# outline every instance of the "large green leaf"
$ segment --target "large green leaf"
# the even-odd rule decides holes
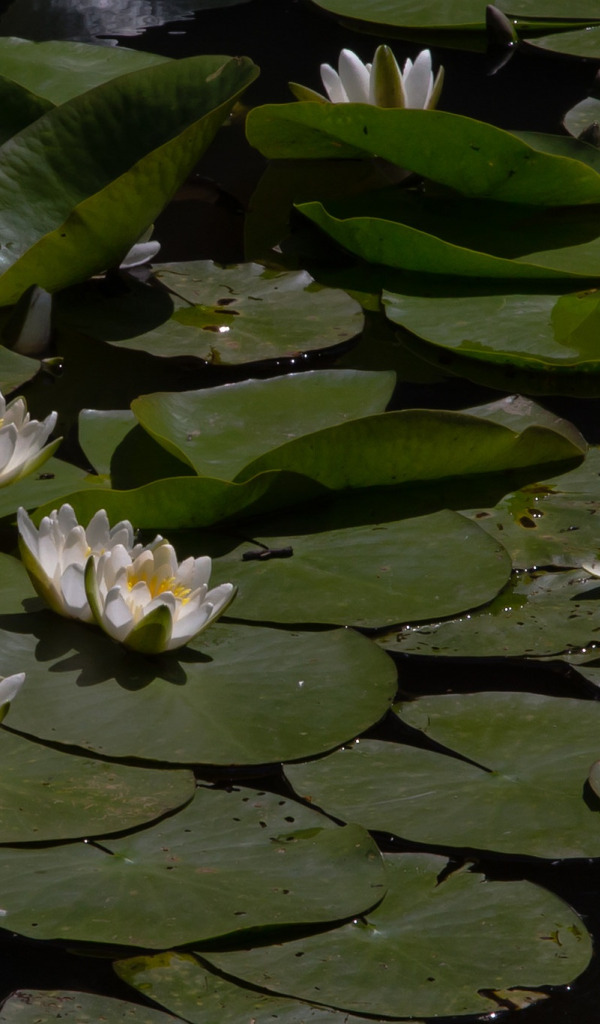
[[[450,351],[464,357],[539,372],[542,388],[548,376],[598,375],[600,368],[597,340],[600,321],[600,295],[594,290],[562,295],[547,288],[539,291],[529,287],[520,293],[505,291],[493,286],[476,290],[457,286],[451,296],[450,289],[423,289],[423,294],[382,294],[388,318],[446,352]]]
[[[396,671],[392,660],[368,640],[348,630],[302,633],[219,623],[175,655],[152,658],[137,655],[112,642],[99,630],[72,622],[45,611],[16,613],[19,604],[33,593],[22,565],[7,556],[0,556],[6,597],[0,616],[3,673],[27,672],[27,698],[12,702],[9,727],[44,739],[114,757],[132,757],[172,763],[254,764],[301,758],[326,751],[362,732],[384,715],[396,693]],[[226,578],[215,570],[215,583]]]
[[[559,898],[527,882],[491,882],[464,869],[439,879],[448,864],[442,856],[405,853],[385,856],[389,890],[383,902],[372,912],[338,929],[269,947],[203,955],[222,972],[269,990],[359,1013],[397,1018],[406,1016],[443,1017],[490,1012],[499,1006],[494,997],[504,992],[510,1005],[511,993],[517,1006],[523,989],[546,984],[567,984],[585,968],[591,955],[591,943],[582,920]],[[528,993],[533,1002],[540,994]]]
[[[39,939],[80,940],[161,949],[267,926],[313,925],[337,920],[364,912],[382,899],[386,890],[383,866],[376,845],[358,825],[339,829],[322,815],[278,795],[235,788],[230,792],[201,786],[187,808],[155,825],[120,839],[104,839],[101,845],[77,843],[38,849],[0,848],[2,882],[3,927]]]
[[[313,0],[317,5],[336,15],[385,25],[405,28],[448,29],[483,29],[485,25],[485,10],[477,0],[424,0],[417,5],[411,0],[373,0],[366,6],[363,0]],[[587,24],[598,20],[597,8],[593,0],[575,0],[566,10],[562,0],[505,0],[497,5],[504,12],[526,22],[532,18],[535,22],[555,20],[568,25],[569,21],[584,20]]]
[[[296,535],[257,536],[268,550],[293,550],[293,557],[243,561],[244,554],[261,552],[256,543],[246,542],[214,562],[220,576],[240,585],[233,614],[242,618],[283,623],[334,623],[371,628],[453,614],[491,600],[509,579],[511,564],[503,546],[457,513],[444,511],[432,515],[388,523],[317,532],[320,522],[313,517],[311,531]],[[465,547],[472,555],[465,565]]]
[[[592,764],[600,758],[600,706],[595,702],[520,693],[482,693],[428,697],[398,707],[400,720],[449,752],[375,740],[363,740],[320,760],[285,769],[296,792],[342,820],[359,821],[364,827],[395,834],[414,842],[464,849],[485,849],[507,854],[555,859],[560,858],[600,857],[600,802],[591,793],[587,780]]]
[[[313,101],[257,107],[247,117],[248,140],[270,159],[318,159],[375,155],[454,189],[461,195],[543,206],[564,205],[566,195],[571,204],[600,202],[600,153],[574,143],[570,150],[573,158],[546,153],[536,145],[530,145],[514,135],[488,124],[455,114],[439,111],[385,109],[363,104],[322,104]]]
[[[340,489],[396,484],[498,472],[578,457],[582,452],[582,440],[557,434],[547,426],[530,425],[519,433],[491,419],[459,412],[440,410],[408,409],[346,422],[288,442],[255,459],[238,474],[237,481],[244,482],[257,474],[276,469],[303,474],[329,488]]]
[[[349,251],[369,262],[415,272],[463,277],[523,279],[547,279],[597,277],[600,273],[600,244],[596,214],[590,217],[589,207],[567,208],[560,232],[556,228],[555,211],[537,210],[523,206],[450,198],[429,198],[400,190],[392,190],[359,199],[324,205],[319,202],[302,203],[297,208]]]
[[[3,728],[0,737],[0,844],[57,840],[117,832],[142,825],[186,803],[194,795],[195,783],[193,773],[184,771],[170,772],[112,764],[64,753],[12,734]],[[24,689],[18,700],[28,700],[28,689]]]
[[[301,1002],[287,997],[278,997],[242,986],[207,969],[197,957],[188,953],[169,952],[150,956],[137,957],[116,961],[113,966],[118,976],[146,996],[193,1024],[238,1024],[249,1019],[255,1024],[271,1024],[275,1020],[280,1024],[349,1024],[347,1015],[335,1010]]]
[[[2,79],[15,83],[37,97],[44,99],[51,106],[59,105],[88,90],[119,76],[168,62],[169,58],[141,51],[118,47],[110,47],[67,41],[51,41],[37,42],[12,36],[2,36],[0,40],[0,63]]]
[[[390,372],[374,373],[349,370],[322,370],[279,377],[268,380],[251,380],[198,391],[170,393],[164,392],[140,397],[132,403],[132,410],[144,428],[171,452],[202,475],[230,481],[258,456],[288,439],[300,437],[354,418],[383,411],[392,394],[395,378]]]
[[[256,69],[249,59],[205,56],[163,63],[109,81],[56,107],[0,147],[0,233],[4,241],[0,254],[0,304],[13,303],[30,284],[37,283],[52,292],[120,262],[126,251],[148,227],[193,167],[223,121],[238,95],[256,76]]]
[[[96,1022],[105,1021],[114,1024],[129,1022],[133,1024],[173,1024],[173,1016],[149,1007],[97,994],[65,990],[41,990],[17,989],[0,1008],[0,1024],[55,1024],[56,1020],[64,1021],[68,1024],[92,1024]]]

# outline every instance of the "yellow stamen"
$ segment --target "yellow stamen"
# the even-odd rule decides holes
[[[166,592],[172,592],[176,599],[185,604],[189,599],[191,588],[187,588],[182,584],[177,584],[174,576],[164,578],[160,580],[154,575],[148,579],[142,575],[131,574],[128,580],[128,588],[131,590],[138,582],[145,582],[153,599]]]

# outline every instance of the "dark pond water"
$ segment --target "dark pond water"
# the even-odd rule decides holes
[[[175,57],[204,53],[248,54],[262,69],[261,76],[245,96],[248,104],[288,100],[287,80],[295,80],[319,88],[318,65],[333,60],[344,45],[368,59],[377,40],[347,31],[302,0],[256,0],[190,14],[187,0],[117,0],[108,7],[80,1],[18,0],[0,5],[0,33],[37,38],[74,38],[91,41],[100,36],[107,45],[118,43]],[[564,113],[589,92],[598,66],[592,62],[565,59],[522,46],[496,71],[497,56],[448,50],[434,50],[435,59],[447,68],[442,107],[514,129],[560,132]],[[242,260],[243,209],[263,168],[262,159],[245,144],[242,131],[234,128],[222,131],[192,178],[157,222],[156,235],[161,240],[163,260],[211,258],[224,262]],[[0,998],[19,987],[79,989],[135,998],[112,974],[109,961],[80,957],[55,947],[0,934]],[[557,892],[577,909],[593,932],[600,936],[600,870],[595,862],[555,865],[491,859],[481,863],[492,878],[528,878]],[[501,1013],[506,1024],[525,1019],[531,1024],[597,1024],[600,972],[595,959],[585,975],[570,988],[522,1014]],[[574,692],[551,667],[531,669],[499,662],[485,668],[486,688],[521,688],[556,695]],[[452,387],[403,386],[397,396],[400,405],[432,404],[449,407],[473,404],[480,398],[480,390],[459,381]],[[578,424],[589,441],[600,440],[600,419],[597,401],[556,399],[551,406]],[[406,694],[434,693],[439,684],[424,662],[404,661],[401,665],[401,685]],[[471,690],[480,687],[479,669],[447,666],[444,688]],[[393,45],[398,57],[413,56],[418,47],[399,41]],[[279,786],[278,774],[261,779],[261,787]]]

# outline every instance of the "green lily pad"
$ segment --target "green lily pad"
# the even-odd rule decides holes
[[[40,990],[18,989],[0,1007],[0,1024],[55,1024],[56,1020],[65,1021],[69,1024],[96,1024],[100,1021],[109,1021],[113,1024],[129,1022],[133,1024],[173,1024],[173,1016],[146,1006],[96,994],[64,990]]]
[[[194,773],[183,771],[163,771],[112,764],[64,753],[31,741],[2,729],[0,733],[0,844],[62,840],[121,831],[145,824],[179,807],[193,797],[195,787]],[[28,691],[25,687],[18,700],[28,700]]]
[[[411,28],[470,30],[485,28],[485,9],[475,0],[453,0],[452,5],[442,0],[425,0],[417,6],[410,0],[371,0],[367,8],[363,0],[313,0],[318,6],[341,17],[357,19],[384,25]],[[590,23],[598,21],[598,12],[593,0],[577,0],[569,6],[567,13],[561,0],[509,0],[498,5],[503,12],[525,22],[532,18],[536,23],[554,19],[566,24],[580,20]]]
[[[329,348],[349,339],[363,328],[360,306],[344,292],[322,287],[305,271],[287,272],[267,270],[258,264],[246,264],[221,267],[211,261],[154,265],[154,276],[169,293],[132,280],[119,295],[107,298],[98,282],[91,282],[63,295],[60,307],[62,320],[87,334],[119,346],[141,350],[162,357],[193,357],[218,365],[229,365],[280,358],[301,358],[305,352]]]
[[[106,757],[133,757],[170,763],[255,764],[301,758],[328,750],[363,731],[384,715],[396,693],[396,671],[392,660],[365,638],[348,630],[303,633],[219,623],[176,654],[153,658],[138,656],[109,640],[100,630],[77,624],[46,611],[15,613],[21,601],[33,593],[22,566],[8,556],[0,556],[9,607],[0,617],[3,674],[27,672],[27,699],[15,700],[10,711],[10,728],[44,739],[97,752]],[[216,584],[225,579],[215,565],[212,578]]]
[[[0,344],[0,390],[6,395],[36,375],[41,367],[39,361],[19,354]]]
[[[187,808],[155,825],[121,839],[104,839],[101,845],[78,843],[35,849],[0,848],[0,866],[4,883],[2,902],[4,928],[38,939],[80,940],[161,949],[267,926],[316,925],[361,913],[381,900],[386,890],[384,870],[376,845],[360,826],[336,827],[322,815],[277,795],[236,788],[231,793],[201,786]]]
[[[572,205],[600,202],[600,152],[567,139],[560,155],[543,151],[546,145],[553,146],[546,136],[525,140],[491,125],[444,111],[386,109],[364,104],[323,104],[311,101],[256,107],[247,118],[248,140],[270,159],[292,159],[353,158],[377,155],[399,166],[452,188],[460,195],[533,206],[563,206],[567,194]],[[470,221],[476,216],[471,206]],[[499,211],[499,221],[507,213]],[[435,209],[444,209],[441,201]]]
[[[349,370],[320,370],[262,380],[253,380],[190,392],[163,392],[138,398],[132,404],[132,409],[142,426],[171,453],[194,468],[198,474],[231,481],[241,470],[264,452],[292,438],[300,437],[363,415],[382,412],[391,397],[396,377],[390,372],[374,373]]]
[[[498,853],[554,859],[563,858],[600,857],[600,802],[587,794],[588,772],[600,754],[600,706],[595,702],[520,693],[482,693],[428,697],[397,707],[399,719],[454,755],[399,743],[363,739],[321,760],[287,768],[286,773],[296,792],[342,820],[359,821],[364,827],[399,835],[413,842],[458,848],[491,850]]]
[[[22,87],[34,95],[47,101],[52,106],[61,104],[86,91],[119,76],[168,62],[169,58],[153,54],[121,47],[110,47],[67,41],[55,41],[33,42],[27,39],[4,35],[0,40],[0,63],[2,78]]]
[[[385,855],[388,895],[375,910],[335,930],[265,948],[203,954],[209,962],[227,974],[269,990],[359,1013],[390,1017],[419,1016],[430,1017],[488,1013],[498,1007],[493,995],[499,990],[568,983],[585,968],[591,955],[591,943],[582,920],[559,898],[528,882],[491,882],[470,871],[455,872],[439,880],[448,862],[432,854]]]
[[[386,650],[408,653],[468,657],[497,657],[501,656],[556,657],[581,649],[593,648],[600,638],[597,603],[600,597],[598,580],[589,576],[583,569],[556,573],[533,572],[516,575],[508,588],[487,606],[460,618],[442,622],[436,621],[420,627],[405,627],[377,639]]]
[[[84,409],[79,413],[78,428],[78,440],[84,452],[97,473],[106,477],[110,477],[111,460],[115,450],[136,424],[136,418],[130,410],[100,410]]]
[[[456,512],[446,511],[401,521],[318,532],[318,521],[311,524],[315,532],[292,536],[278,535],[257,539],[268,550],[293,552],[292,557],[242,561],[247,552],[261,553],[256,543],[246,542],[214,562],[219,575],[240,586],[233,614],[243,619],[285,623],[334,623],[371,628],[453,614],[491,600],[509,580],[511,565],[504,547]],[[465,546],[472,554],[466,566],[464,556]]]
[[[237,1024],[241,1021],[251,1020],[255,1024],[272,1024],[274,1019],[279,1024],[348,1024],[348,1016],[338,1011],[284,997],[279,997],[238,985],[210,971],[192,954],[169,952],[160,954],[119,960],[112,964],[118,976],[127,983],[171,1012],[194,1024]]]
[[[568,208],[558,231],[555,211],[488,202],[450,198],[430,198],[400,190],[391,190],[388,194],[325,204],[317,202],[299,204],[298,209],[346,249],[368,262],[415,272],[463,277],[522,279],[548,279],[596,277],[600,274],[600,240],[595,219],[587,206]]]
[[[533,423],[518,433],[490,417],[483,418],[465,413],[440,410],[407,409],[347,422],[288,442],[256,458],[237,475],[237,482],[248,481],[257,474],[276,469],[303,474],[331,489],[395,485],[505,471],[548,462],[573,459],[582,453],[582,439],[558,433],[546,426]]]
[[[553,32],[549,35],[537,37],[531,41],[531,45],[555,52],[586,58],[600,59],[600,27],[589,25],[584,28],[576,28],[570,31]]]
[[[388,318],[441,349],[471,359],[510,365],[520,369],[535,370],[541,375],[557,377],[562,374],[598,375],[600,371],[600,356],[597,350],[597,335],[600,322],[600,294],[594,289],[568,294],[554,293],[548,289],[537,292],[529,288],[520,294],[510,293],[492,287],[479,293],[458,287],[454,295],[440,294],[403,295],[383,292],[383,300]]]
[[[4,241],[0,254],[0,304],[5,305],[15,301],[34,282],[52,292],[118,263],[167,202],[203,153],[240,93],[254,79],[257,70],[249,59],[204,56],[162,63],[113,79],[54,108],[0,147],[3,176],[0,182],[0,233]],[[58,174],[62,187],[55,187]]]

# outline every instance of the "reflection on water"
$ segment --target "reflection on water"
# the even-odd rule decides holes
[[[92,0],[15,0],[0,18],[0,34],[23,37],[39,41],[47,39],[69,39],[83,41],[96,41],[97,37],[108,36],[133,36],[141,34],[145,30],[172,20],[191,18],[195,9],[205,6],[201,0]]]

